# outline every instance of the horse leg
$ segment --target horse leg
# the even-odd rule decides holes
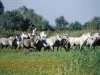
[[[57,53],[59,49],[59,45],[57,48]]]
[[[47,47],[48,53],[50,50],[50,46]]]
[[[4,45],[2,43],[1,46],[2,50],[4,47]]]
[[[44,52],[46,49],[46,47],[44,47]]]
[[[70,44],[70,49],[73,49],[74,44],[72,44],[71,46]]]
[[[25,44],[21,44],[21,49],[23,50],[25,46],[23,45]]]
[[[90,49],[92,49],[92,45],[90,45]]]
[[[18,46],[16,46],[15,49],[20,49],[20,47]]]
[[[12,49],[14,48],[10,45],[6,46],[9,47]]]
[[[42,48],[37,48],[40,53],[41,49]]]
[[[54,45],[53,47],[53,53],[54,51]]]
[[[82,49],[82,45],[80,45],[80,51]]]
[[[13,45],[11,44],[9,45],[8,46],[12,49],[13,49]]]
[[[67,53],[68,50],[69,52],[70,46],[68,45],[64,45],[66,46],[63,46]]]
[[[95,50],[95,46],[93,46],[93,50]]]
[[[51,46],[50,45],[50,51],[51,49],[54,53],[54,48]]]
[[[4,46],[7,48],[9,45]]]
[[[82,46],[83,51],[84,50],[84,46]]]
[[[83,48],[84,43],[81,43],[80,46],[80,50],[84,49]]]
[[[60,52],[62,50],[62,46],[60,46]]]
[[[68,43],[67,46],[68,52],[70,48],[70,43]]]
[[[17,47],[16,45],[16,50],[17,48],[20,49],[20,48],[19,44]]]
[[[50,46],[45,47],[47,48],[48,52],[50,51]]]
[[[19,45],[15,45],[15,49],[20,49],[20,46]]]
[[[67,49],[64,45],[63,47],[67,53]]]

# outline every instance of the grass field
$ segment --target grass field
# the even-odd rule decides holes
[[[0,75],[100,75],[100,48],[96,48],[96,50],[91,50],[88,48],[84,47],[84,49],[80,51],[79,48],[75,48],[75,49],[68,51],[70,52],[65,52],[65,50],[61,49],[61,51],[57,52],[55,48],[55,52],[49,51],[51,52],[46,51],[36,52],[31,52],[19,50],[5,49],[0,49]],[[100,32],[100,31],[92,30],[83,30],[81,31],[60,31],[52,32],[48,31],[49,36],[52,36],[56,34],[57,33],[61,34],[66,32],[71,36],[80,36],[84,33],[90,32],[94,33],[96,32]]]
[[[69,52],[65,52],[62,48],[62,50],[58,52],[55,49],[55,52],[42,51],[40,52],[31,52],[19,50],[4,49],[0,50],[0,75],[100,75],[100,51],[98,47],[95,51],[93,50],[89,50],[88,48],[84,47],[84,50],[81,50],[81,51],[77,49],[72,50]]]

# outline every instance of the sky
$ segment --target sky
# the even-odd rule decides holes
[[[56,18],[62,15],[63,16],[64,16],[67,21],[71,22],[78,21],[82,24],[83,24],[88,21],[92,19],[95,16],[100,16],[100,0],[1,0],[3,3],[5,7],[5,11],[10,10],[16,9],[17,8],[23,5],[25,5],[27,8],[31,8],[35,10],[35,12],[41,15],[47,20],[49,21],[51,25],[55,25],[55,18]]]

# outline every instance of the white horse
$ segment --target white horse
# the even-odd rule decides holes
[[[32,39],[33,37],[32,33],[28,33],[28,35],[27,33],[28,37]]]
[[[1,38],[0,39],[0,46],[1,44],[3,49],[4,45],[6,47],[11,46],[9,47],[13,48],[15,37],[11,37],[7,38],[3,37]]]
[[[61,38],[58,34],[57,36],[53,36],[49,38],[47,38],[45,39],[45,43],[43,43],[43,46],[46,47],[50,47],[50,49],[54,51],[54,47],[57,47],[57,52],[58,50],[60,45],[61,39]]]
[[[28,38],[29,37],[28,34],[24,33],[22,33],[21,36],[22,40]]]
[[[87,33],[84,34],[80,37],[69,37],[70,44],[70,48],[71,48],[75,45],[79,45],[81,50],[82,47],[85,43],[88,37],[92,36],[91,35],[90,33],[85,34]]]
[[[95,33],[95,34],[88,38],[86,42],[86,45],[90,47],[91,48],[92,48],[95,41],[100,40],[100,34],[99,33]]]
[[[43,30],[40,34],[41,39],[42,38],[46,38],[47,36],[47,35]]]
[[[28,39],[31,35],[31,33],[26,34],[24,31],[20,36],[16,36],[16,45],[19,47],[17,48],[21,47],[21,41],[24,39]]]

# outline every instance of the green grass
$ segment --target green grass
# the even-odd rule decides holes
[[[83,48],[85,49],[80,51],[79,48],[76,48],[72,50],[69,52],[65,52],[65,50],[61,49],[61,51],[57,52],[55,49],[55,52],[49,51],[51,52],[46,51],[36,52],[31,52],[25,51],[27,52],[20,50],[4,49],[0,49],[0,75],[100,75],[100,48],[98,48],[94,51],[95,50],[91,50],[85,47]],[[60,31],[58,30],[54,32],[55,31],[46,31],[46,32],[49,37],[55,35],[55,34],[59,34],[64,35],[62,34],[67,33],[71,36],[80,36],[84,33],[91,32],[92,34],[96,32],[100,32],[100,30],[89,29],[85,30],[87,29],[79,31],[67,31],[69,30]],[[10,31],[4,30],[6,29],[1,29],[0,32],[1,30],[0,36],[8,36],[6,37],[13,35],[17,33],[19,34],[23,33],[21,31],[17,32],[15,31],[13,32],[9,30]]]
[[[77,49],[73,50],[69,51],[71,52],[65,52],[62,48],[62,50],[58,52],[55,49],[55,52],[50,51],[50,52],[47,51],[43,52],[45,51],[37,52],[31,52],[19,50],[4,49],[0,50],[0,75],[100,75],[100,51],[98,47],[98,49],[94,51],[95,50],[89,50],[88,48],[84,47],[84,50],[81,50],[81,51]]]

